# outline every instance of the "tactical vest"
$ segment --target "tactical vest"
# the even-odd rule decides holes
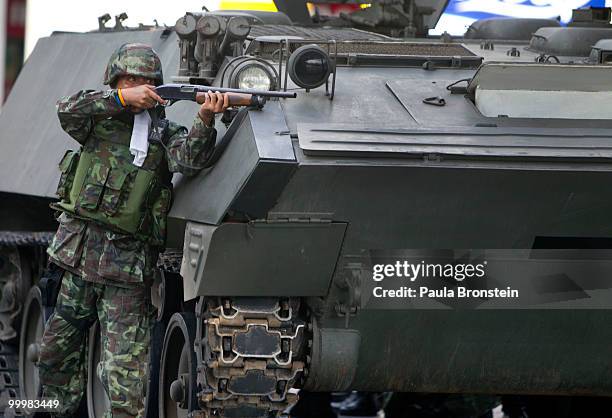
[[[68,151],[60,162],[61,177],[57,192],[61,202],[51,204],[53,208],[83,219],[95,222],[115,231],[132,235],[136,238],[158,246],[163,246],[166,235],[167,214],[171,205],[172,193],[171,174],[168,169],[164,150],[159,143],[149,143],[148,154],[141,168],[132,164],[134,157],[129,150],[132,128],[132,124],[114,117],[97,122],[83,147],[78,151]]]

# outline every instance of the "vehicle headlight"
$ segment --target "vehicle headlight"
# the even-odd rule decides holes
[[[278,83],[278,74],[273,66],[268,62],[256,57],[248,56],[241,56],[232,59],[222,71],[221,76],[221,87],[227,86],[234,88],[249,90],[260,90],[267,91],[276,90]]]
[[[307,89],[313,89],[322,85],[327,81],[330,74],[332,72],[333,64],[328,54],[320,47],[314,44],[302,46],[294,51],[289,58],[288,63],[288,72],[291,79],[297,86]]]
[[[236,72],[235,81],[237,88],[241,89],[264,90],[271,90],[272,86],[272,78],[267,70],[263,67],[257,64],[250,64],[245,66]]]

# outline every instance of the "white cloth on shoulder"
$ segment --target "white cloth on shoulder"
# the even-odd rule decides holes
[[[148,143],[149,131],[151,123],[151,118],[148,111],[143,111],[134,115],[134,121],[130,144],[130,152],[134,157],[133,164],[141,168],[147,156],[148,150]]]

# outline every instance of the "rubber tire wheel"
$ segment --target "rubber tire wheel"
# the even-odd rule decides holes
[[[179,418],[186,417],[188,413],[198,409],[197,392],[196,355],[194,349],[196,325],[195,314],[183,312],[176,313],[171,317],[166,330],[161,357],[159,381],[159,418]],[[183,368],[182,373],[188,373],[189,380],[185,395],[187,408],[177,413],[177,405],[170,397],[170,385],[178,378],[179,368]]]
[[[38,286],[33,286],[28,293],[24,307],[19,339],[19,366],[20,398],[31,400],[39,399],[41,395],[41,390],[38,370],[35,364],[27,359],[27,355],[28,347],[34,343],[40,345],[45,326],[44,322],[42,300],[41,292]],[[34,411],[24,410],[27,415],[33,415]]]
[[[88,342],[87,369],[87,412],[89,418],[102,418],[105,411],[110,408],[110,402],[103,385],[97,374],[97,366],[100,360],[102,347],[101,346],[100,328],[98,320],[91,327],[89,331]]]

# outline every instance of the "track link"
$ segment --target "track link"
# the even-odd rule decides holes
[[[21,413],[13,408],[8,408],[8,400],[15,400],[19,398],[18,375],[18,353],[15,348],[8,344],[0,342],[0,415],[5,417],[22,416]]]
[[[290,388],[298,387],[305,373],[310,330],[305,316],[300,314],[300,303],[298,299],[254,298],[216,298],[202,301],[199,307],[200,317],[198,323],[196,349],[198,366],[198,400],[202,410],[192,413],[192,417],[203,418],[219,417],[224,418],[235,418],[275,417],[297,401],[297,395],[289,392]]]

